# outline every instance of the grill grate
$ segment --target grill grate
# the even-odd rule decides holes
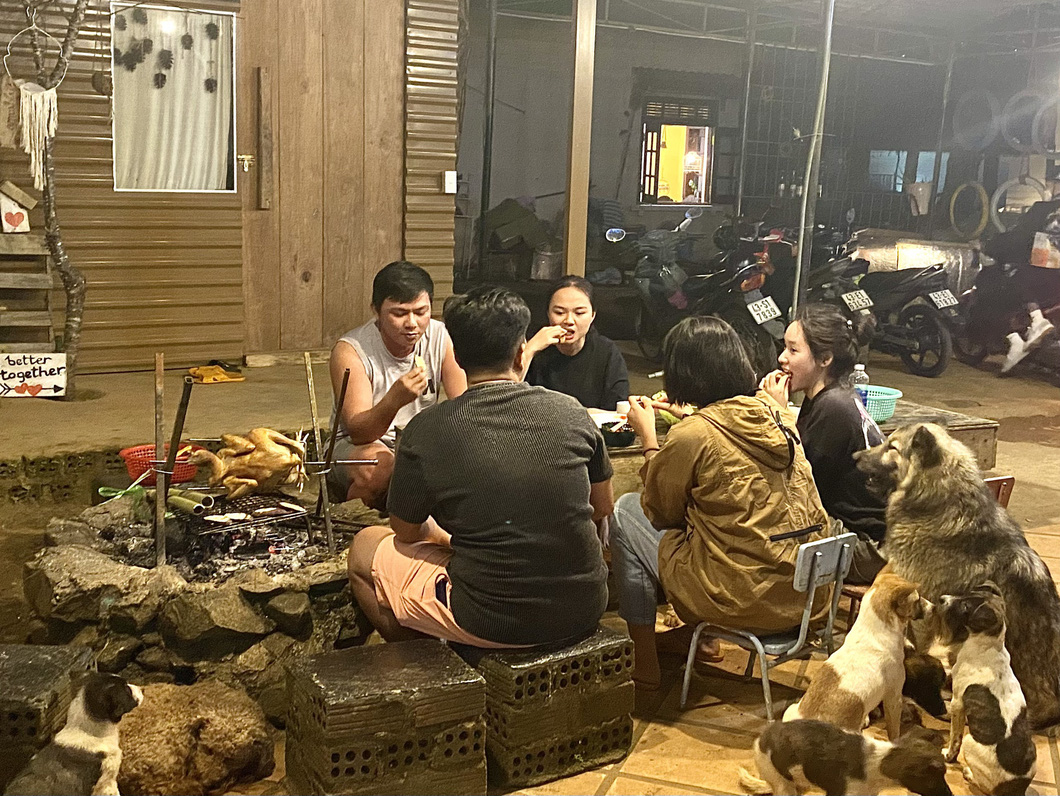
[[[286,496],[268,495],[251,495],[232,500],[221,497],[215,498],[215,505],[207,510],[203,516],[196,516],[177,511],[185,519],[187,531],[197,536],[221,534],[237,534],[249,531],[266,529],[270,526],[288,524],[294,520],[308,521],[309,513],[304,507],[297,511],[281,506],[281,503],[300,505]],[[229,513],[241,513],[250,515],[251,519],[234,521],[229,524],[220,524],[205,520],[205,516],[223,515]],[[254,512],[264,509],[284,510],[285,514],[255,516]]]

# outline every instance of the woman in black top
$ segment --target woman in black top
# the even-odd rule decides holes
[[[528,383],[570,395],[586,407],[614,411],[619,401],[627,401],[629,394],[629,382],[626,364],[616,345],[591,327],[595,318],[592,300],[592,285],[582,277],[566,276],[554,285],[548,300],[548,315],[552,325],[541,330],[528,342],[527,353],[533,358],[526,377]]]
[[[783,405],[787,404],[790,393],[803,392],[804,400],[800,409],[797,426],[823,504],[829,515],[857,534],[859,539],[847,583],[870,583],[886,562],[879,550],[885,538],[885,500],[867,489],[865,475],[856,468],[854,453],[882,443],[884,436],[848,383],[859,351],[857,331],[837,307],[824,304],[801,305],[785,334],[785,348],[778,359],[781,369],[768,374],[761,386]]]

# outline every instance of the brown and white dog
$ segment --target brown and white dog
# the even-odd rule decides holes
[[[882,703],[888,736],[894,742],[900,735],[904,678],[905,634],[910,620],[923,618],[931,604],[921,598],[915,584],[890,573],[880,573],[865,596],[862,608],[842,647],[830,656],[814,677],[802,699],[788,708],[783,720],[812,719],[831,722],[850,732],[861,732],[871,710]]]
[[[1026,793],[1036,772],[1036,749],[1031,736],[1025,699],[1010,664],[1010,657],[1005,645],[1005,601],[995,584],[987,582],[965,596],[944,595],[936,612],[942,628],[942,641],[951,645],[955,658],[952,669],[951,731],[946,760],[955,762],[964,744],[964,777],[978,789],[990,794],[1021,796]],[[967,723],[969,735],[965,740],[964,729]]]
[[[854,794],[874,796],[882,789],[900,786],[923,796],[951,796],[951,791],[945,779],[946,767],[938,745],[931,736],[918,728],[911,731],[894,743],[872,739],[859,733],[847,732],[831,723],[809,720],[771,724],[753,744],[754,759],[759,778],[741,767],[739,778],[741,786],[751,794],[798,794],[815,787],[829,794]]]
[[[66,724],[8,785],[4,792],[6,796],[119,796],[117,778],[121,763],[118,726],[121,717],[139,705],[143,698],[142,690],[116,675],[93,672],[85,675],[68,709]]]

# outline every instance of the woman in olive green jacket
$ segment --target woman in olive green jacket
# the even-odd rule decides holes
[[[670,640],[675,648],[689,644],[691,627],[701,621],[753,631],[778,632],[799,625],[806,597],[793,589],[793,573],[799,545],[829,535],[828,522],[789,411],[756,387],[754,374],[738,336],[726,322],[713,317],[692,317],[679,322],[664,341],[664,380],[670,402],[700,407],[671,428],[661,449],[656,438],[653,409],[646,398],[631,398],[630,421],[644,445],[646,461],[642,469],[643,493],[625,495],[617,502],[611,533],[612,556],[620,588],[620,614],[626,619],[636,650],[635,680],[640,688],[656,688],[661,680],[654,631],[658,585],[686,626]],[[700,659],[719,658],[716,639],[702,642]],[[816,598],[819,615],[827,610],[828,595],[822,589]],[[795,532],[793,538],[774,538]]]

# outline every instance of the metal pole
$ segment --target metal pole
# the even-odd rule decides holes
[[[489,18],[486,48],[486,76],[484,94],[483,151],[482,168],[482,180],[480,194],[480,208],[478,236],[478,264],[480,276],[485,272],[488,238],[485,222],[485,217],[489,209],[490,201],[492,165],[493,117],[495,97],[496,47],[497,25],[497,0],[489,0],[488,5]]]
[[[937,198],[941,192],[940,180],[945,128],[947,119],[953,72],[956,54],[956,42],[950,42],[947,64],[942,97],[941,112],[932,177],[931,199],[928,210],[928,239],[932,238],[935,226],[935,216],[934,209]]]
[[[565,273],[585,276],[585,265],[592,123],[593,89],[597,11],[597,0],[576,0],[574,11],[574,77],[569,149],[565,244]]]
[[[322,441],[318,417],[318,412],[313,371],[310,352],[306,351],[303,355],[309,393],[311,416],[315,446],[316,456],[320,460],[322,451]],[[330,507],[330,501],[327,489],[327,474],[325,470],[318,477],[318,485],[321,507],[325,525],[326,540],[330,554],[334,554],[336,550]],[[336,409],[337,416],[341,414],[343,406],[339,404]],[[333,461],[330,466],[336,466]]]
[[[154,461],[161,461],[162,452],[164,448],[164,353],[155,353],[155,448]],[[160,473],[156,466],[155,513],[155,542],[156,566],[163,566],[166,562],[165,515],[166,511],[164,474]]]
[[[790,312],[794,313],[805,294],[806,288],[804,276],[809,272],[819,179],[819,172],[829,80],[835,0],[824,0],[823,39],[821,54],[821,75],[811,144],[808,154],[800,213],[800,220],[795,279],[796,287]]]
[[[742,112],[740,150],[738,166],[738,179],[735,208],[735,216],[742,216],[742,210],[745,187],[749,113],[751,99],[752,77],[754,67],[757,29],[758,7],[756,2],[749,13],[747,32],[746,70]]]

